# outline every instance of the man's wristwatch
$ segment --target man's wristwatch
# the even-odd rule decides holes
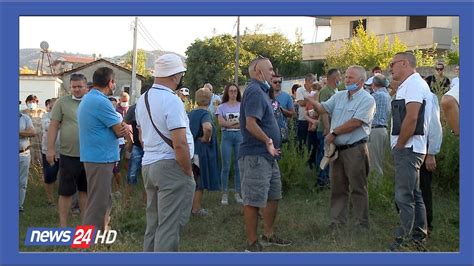
[[[334,130],[331,130],[330,134],[331,134],[335,137],[337,137],[339,135],[335,133]]]

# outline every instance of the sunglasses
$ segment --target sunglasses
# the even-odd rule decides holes
[[[280,84],[283,82],[281,81],[274,81],[271,83],[276,84]]]
[[[445,69],[443,68],[434,68],[438,71],[443,71]]]

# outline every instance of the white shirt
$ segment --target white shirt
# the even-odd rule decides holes
[[[51,112],[50,112],[43,114],[43,115],[41,119],[42,125],[42,133],[43,131],[42,138],[42,153],[45,154],[47,153],[48,139],[48,132],[51,120]],[[56,151],[58,152],[56,154],[59,158],[60,144],[59,140],[60,138],[60,130],[58,130],[57,135],[55,146]]]
[[[459,77],[454,77],[451,82],[450,86],[452,89],[455,85],[459,85]]]
[[[417,102],[421,104],[425,101],[426,103],[425,108],[424,125],[424,135],[414,135],[409,138],[405,145],[405,148],[413,147],[413,152],[424,154],[428,153],[427,152],[427,146],[428,132],[431,116],[432,118],[432,106],[433,102],[431,97],[432,97],[429,86],[418,73],[414,73],[405,80],[399,87],[396,94],[395,98],[396,100],[403,99],[405,100],[405,104],[412,102]],[[396,144],[398,140],[398,135],[391,135],[391,147],[393,148]],[[393,125],[393,118],[392,123]]]
[[[301,100],[306,100],[303,98],[311,96],[310,95],[309,92],[302,86],[303,87],[299,87],[296,92],[296,102],[300,101]],[[302,120],[306,121],[306,119],[304,115],[306,110],[306,106],[301,106],[297,103],[299,109],[298,116],[298,120]]]
[[[189,120],[183,103],[177,95],[170,89],[162,85],[155,84],[148,90],[148,100],[153,121],[156,126],[165,137],[171,139],[171,130],[182,128],[186,128],[186,136],[189,147],[189,158],[192,158],[194,151],[194,145],[193,138],[189,126]],[[161,160],[172,159],[176,159],[175,152],[160,136],[152,124],[145,104],[145,93],[138,100],[135,108],[137,124],[141,129],[141,134],[144,145],[144,155],[142,161],[142,165],[148,165]]]
[[[451,88],[445,95],[447,95],[451,96],[455,98],[459,106],[459,82],[455,84]]]

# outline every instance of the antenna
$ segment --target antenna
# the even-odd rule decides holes
[[[49,50],[49,46],[48,42],[44,41],[43,40],[40,44],[41,52],[41,57],[38,62],[37,69],[37,75],[40,76],[43,74],[43,70],[44,58],[45,54],[46,54],[49,64],[49,68],[52,75],[55,75],[54,70],[52,66],[51,57],[51,51]]]

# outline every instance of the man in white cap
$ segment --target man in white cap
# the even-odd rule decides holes
[[[142,161],[142,171],[147,197],[146,217],[147,223],[144,239],[144,251],[178,251],[181,227],[186,224],[190,217],[195,185],[191,164],[191,158],[194,153],[194,146],[193,139],[189,126],[189,121],[183,103],[175,92],[181,88],[184,74],[186,70],[180,57],[174,54],[166,54],[156,59],[154,74],[155,79],[152,87],[139,98],[136,107],[136,117],[144,150],[144,155]]]

